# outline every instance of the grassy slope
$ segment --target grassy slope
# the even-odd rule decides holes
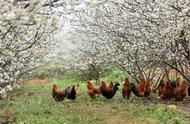
[[[86,87],[84,82],[80,82],[81,86],[81,95],[74,101],[66,100],[60,103],[57,103],[52,99],[51,92],[52,83],[40,84],[28,84],[23,86],[12,94],[15,95],[19,93],[24,93],[15,99],[11,101],[7,100],[0,100],[0,113],[7,108],[9,108],[13,110],[17,120],[17,123],[25,122],[27,124],[80,124],[125,124],[123,123],[132,124],[164,124],[168,123],[179,124],[188,124],[188,121],[180,111],[179,109],[175,110],[169,108],[165,105],[158,102],[154,102],[147,105],[141,103],[143,102],[139,100],[135,97],[132,97],[128,104],[125,104],[121,96],[121,87],[120,90],[112,100],[108,100],[101,96],[99,96],[96,101],[92,101],[86,93]],[[57,83],[62,89],[71,84],[69,83],[78,81],[76,77],[72,76],[68,76],[63,79],[55,79],[53,82]],[[108,75],[104,80],[115,79],[113,80],[119,81],[122,75],[122,74],[118,72],[113,73]]]

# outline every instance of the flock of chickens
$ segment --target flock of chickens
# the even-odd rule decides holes
[[[53,97],[55,101],[59,102],[64,100],[65,97],[67,97],[67,99],[74,100],[76,99],[76,94],[80,93],[79,92],[79,84],[78,82],[75,86],[69,87],[71,86],[68,87],[64,90],[63,91],[59,89],[57,85],[53,84],[52,93],[52,97]]]
[[[173,98],[177,101],[181,101],[188,95],[190,95],[190,88],[188,85],[187,81],[183,80],[182,82],[179,77],[174,81],[168,80],[164,79],[164,78],[160,80],[160,83],[158,87],[158,94],[161,99],[166,100]],[[143,98],[145,97],[149,97],[152,89],[152,81],[150,80],[146,80],[142,78],[140,80],[137,85],[134,84],[129,82],[129,79],[126,77],[123,84],[122,90],[122,94],[123,98],[127,100],[130,99],[131,95],[131,91],[135,96]],[[101,94],[106,98],[109,99],[113,98],[116,93],[119,89],[119,83],[115,83],[112,81],[111,81],[107,84],[103,81],[99,81],[100,85],[97,89],[93,84],[93,82],[89,80],[90,81],[86,81],[87,90],[87,94],[93,99],[96,99],[97,96]],[[63,101],[65,97],[66,98],[71,100],[75,100],[77,95],[79,95],[80,91],[80,87],[78,82],[76,85],[70,86],[68,87],[64,90],[59,89],[57,85],[53,84],[52,93],[53,98],[58,102]]]

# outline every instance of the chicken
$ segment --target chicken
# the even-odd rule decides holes
[[[92,83],[92,81],[88,80],[90,81],[85,82],[87,83],[87,89],[93,89],[94,87]]]
[[[111,88],[113,87],[113,81],[110,81],[108,86],[106,87]]]
[[[80,93],[80,86],[78,82],[75,86],[76,95],[79,95]]]
[[[107,86],[105,82],[103,81],[101,81],[100,85],[101,83],[101,87],[107,88]]]
[[[181,78],[179,76],[176,80],[177,85],[179,86],[181,82]]]
[[[145,91],[146,90],[145,83],[145,79],[141,78],[143,79],[140,79],[140,81],[138,85],[136,86],[135,84],[131,84],[131,91],[136,95],[134,96],[140,97],[144,97]]]
[[[104,87],[112,88],[114,85],[113,86],[113,81],[110,81],[109,84],[107,84],[103,81],[98,81],[100,82],[100,86],[101,85]]]
[[[72,86],[71,84],[70,86],[69,86],[66,88],[65,88],[64,92],[65,90],[66,96],[70,93]]]
[[[174,94],[176,102],[177,101],[181,101],[187,96],[188,90],[188,85],[187,81],[184,80],[179,87],[174,90]]]
[[[166,91],[166,86],[163,78],[162,80],[161,78],[160,83],[158,87],[158,94],[161,99],[165,99],[164,96],[164,95]]]
[[[75,86],[72,86],[72,88],[70,87],[69,86],[66,90],[67,99],[74,100],[76,99],[76,93]]]
[[[179,76],[175,81],[171,81],[171,86],[175,88],[179,87],[181,82],[181,78]]]
[[[165,82],[163,78],[160,82],[159,87],[159,94],[160,98],[165,100],[166,99],[174,98],[174,91],[175,87],[173,85],[170,80],[168,80]]]
[[[166,99],[174,98],[174,91],[175,87],[173,86],[172,85],[170,80],[169,79],[166,83],[166,88],[165,92],[166,90],[165,94],[164,94]]]
[[[66,92],[65,91],[61,91],[57,86],[58,85],[53,84],[52,92],[52,96],[55,100],[56,101],[58,102],[63,101],[66,96]]]
[[[125,81],[123,85],[122,91],[122,95],[124,99],[130,99],[131,93],[131,84],[130,84],[128,79],[126,76]]]
[[[151,80],[149,80],[151,79],[147,80],[145,86],[145,90],[144,97],[149,97],[151,92]]]
[[[190,96],[190,85],[188,85],[188,96]]]
[[[99,95],[101,93],[100,88],[95,88],[93,85],[91,81],[87,81],[86,84],[87,82],[87,92],[89,96],[93,99],[95,99],[97,95]]]
[[[119,88],[117,87],[121,84],[117,83],[111,88],[107,87],[104,87],[106,86],[101,84],[100,88],[101,92],[102,95],[108,99],[111,99],[115,94]]]

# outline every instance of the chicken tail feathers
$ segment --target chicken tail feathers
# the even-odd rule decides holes
[[[134,94],[138,96],[138,93],[136,89],[136,85],[132,83],[131,84],[131,90]]]
[[[188,96],[190,96],[190,84],[188,87]]]
[[[179,85],[176,81],[172,81],[171,84],[172,87],[174,88],[178,88],[179,86]]]

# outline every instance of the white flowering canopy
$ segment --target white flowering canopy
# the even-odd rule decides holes
[[[13,2],[8,0],[6,1],[1,1],[0,4],[0,61],[0,87],[4,87],[7,85],[11,85],[11,86],[19,80],[22,75],[28,73],[33,69],[38,66],[43,59],[42,59],[49,51],[54,43],[53,36],[56,29],[56,23],[55,25],[56,20],[55,16],[45,15],[46,9],[42,8],[42,4],[37,0],[33,0],[28,3],[27,1],[21,1],[17,0]]]
[[[71,50],[71,54],[75,51],[74,57],[67,58],[67,64],[69,60],[69,66],[76,68],[83,68],[88,67],[88,65],[92,63],[104,67],[111,64],[123,69],[128,73],[136,77],[141,76],[148,78],[154,78],[155,74],[156,68],[171,68],[177,70],[182,76],[188,80],[190,79],[187,72],[189,70],[190,58],[190,43],[189,39],[190,27],[190,2],[186,0],[149,0],[151,1],[143,0],[120,0],[118,1],[108,0],[97,2],[87,2],[88,4],[83,5],[87,1],[82,1],[79,8],[67,16],[69,22],[72,30],[68,31],[65,35],[72,37],[70,41],[79,47],[77,48],[79,49]]]

